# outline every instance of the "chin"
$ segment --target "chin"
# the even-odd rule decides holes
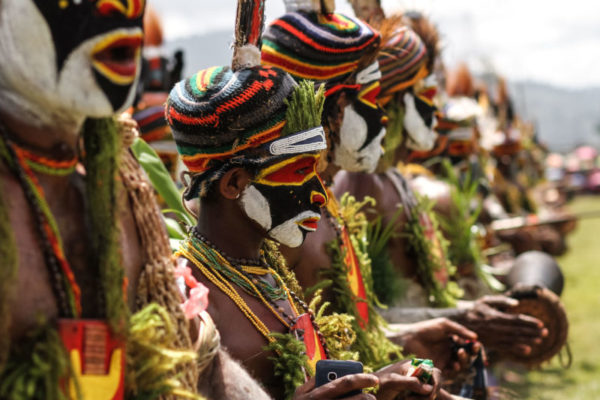
[[[421,133],[419,137],[419,135],[412,136],[409,132],[409,139],[407,143],[407,147],[412,150],[419,151],[430,151],[434,148],[437,135],[431,130],[427,133]]]
[[[320,219],[320,215],[312,211],[306,211],[291,219],[286,221],[268,231],[268,236],[279,243],[291,248],[295,248],[302,245],[308,232],[315,231],[317,227],[317,223]]]

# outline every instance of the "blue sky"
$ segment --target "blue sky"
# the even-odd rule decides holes
[[[450,66],[461,60],[466,60],[475,72],[491,68],[513,80],[528,79],[570,88],[600,87],[600,2],[592,0],[381,0],[386,12],[405,9],[416,9],[428,14],[440,29],[443,39],[445,61]],[[167,39],[217,31],[233,31],[235,16],[236,0],[148,0],[162,15]],[[266,0],[267,21],[284,13],[283,0]],[[346,1],[337,0],[337,11],[352,14],[351,8]]]

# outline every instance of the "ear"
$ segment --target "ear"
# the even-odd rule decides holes
[[[222,176],[218,183],[220,195],[227,199],[233,200],[238,198],[251,181],[251,175],[249,172],[242,168],[237,167],[230,170]]]

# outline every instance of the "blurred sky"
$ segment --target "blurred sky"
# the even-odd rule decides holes
[[[387,0],[381,1],[388,14],[395,10],[414,9],[424,12],[437,24],[442,35],[445,62],[451,67],[461,60],[467,60],[472,69],[478,72],[493,69],[513,80],[530,80],[573,88],[600,87],[600,2],[594,0]],[[235,15],[236,0],[148,0],[162,16],[167,40],[175,38],[217,31],[233,31]],[[267,21],[284,14],[284,0],[266,0]],[[346,1],[337,0],[337,11],[353,14],[350,6]]]

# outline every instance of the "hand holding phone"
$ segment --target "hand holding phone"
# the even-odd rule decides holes
[[[357,374],[363,372],[363,367],[362,363],[354,361],[328,360],[319,360],[316,365],[315,386],[318,387],[347,375]],[[344,395],[337,398],[345,398],[362,393],[362,389],[344,394]]]

